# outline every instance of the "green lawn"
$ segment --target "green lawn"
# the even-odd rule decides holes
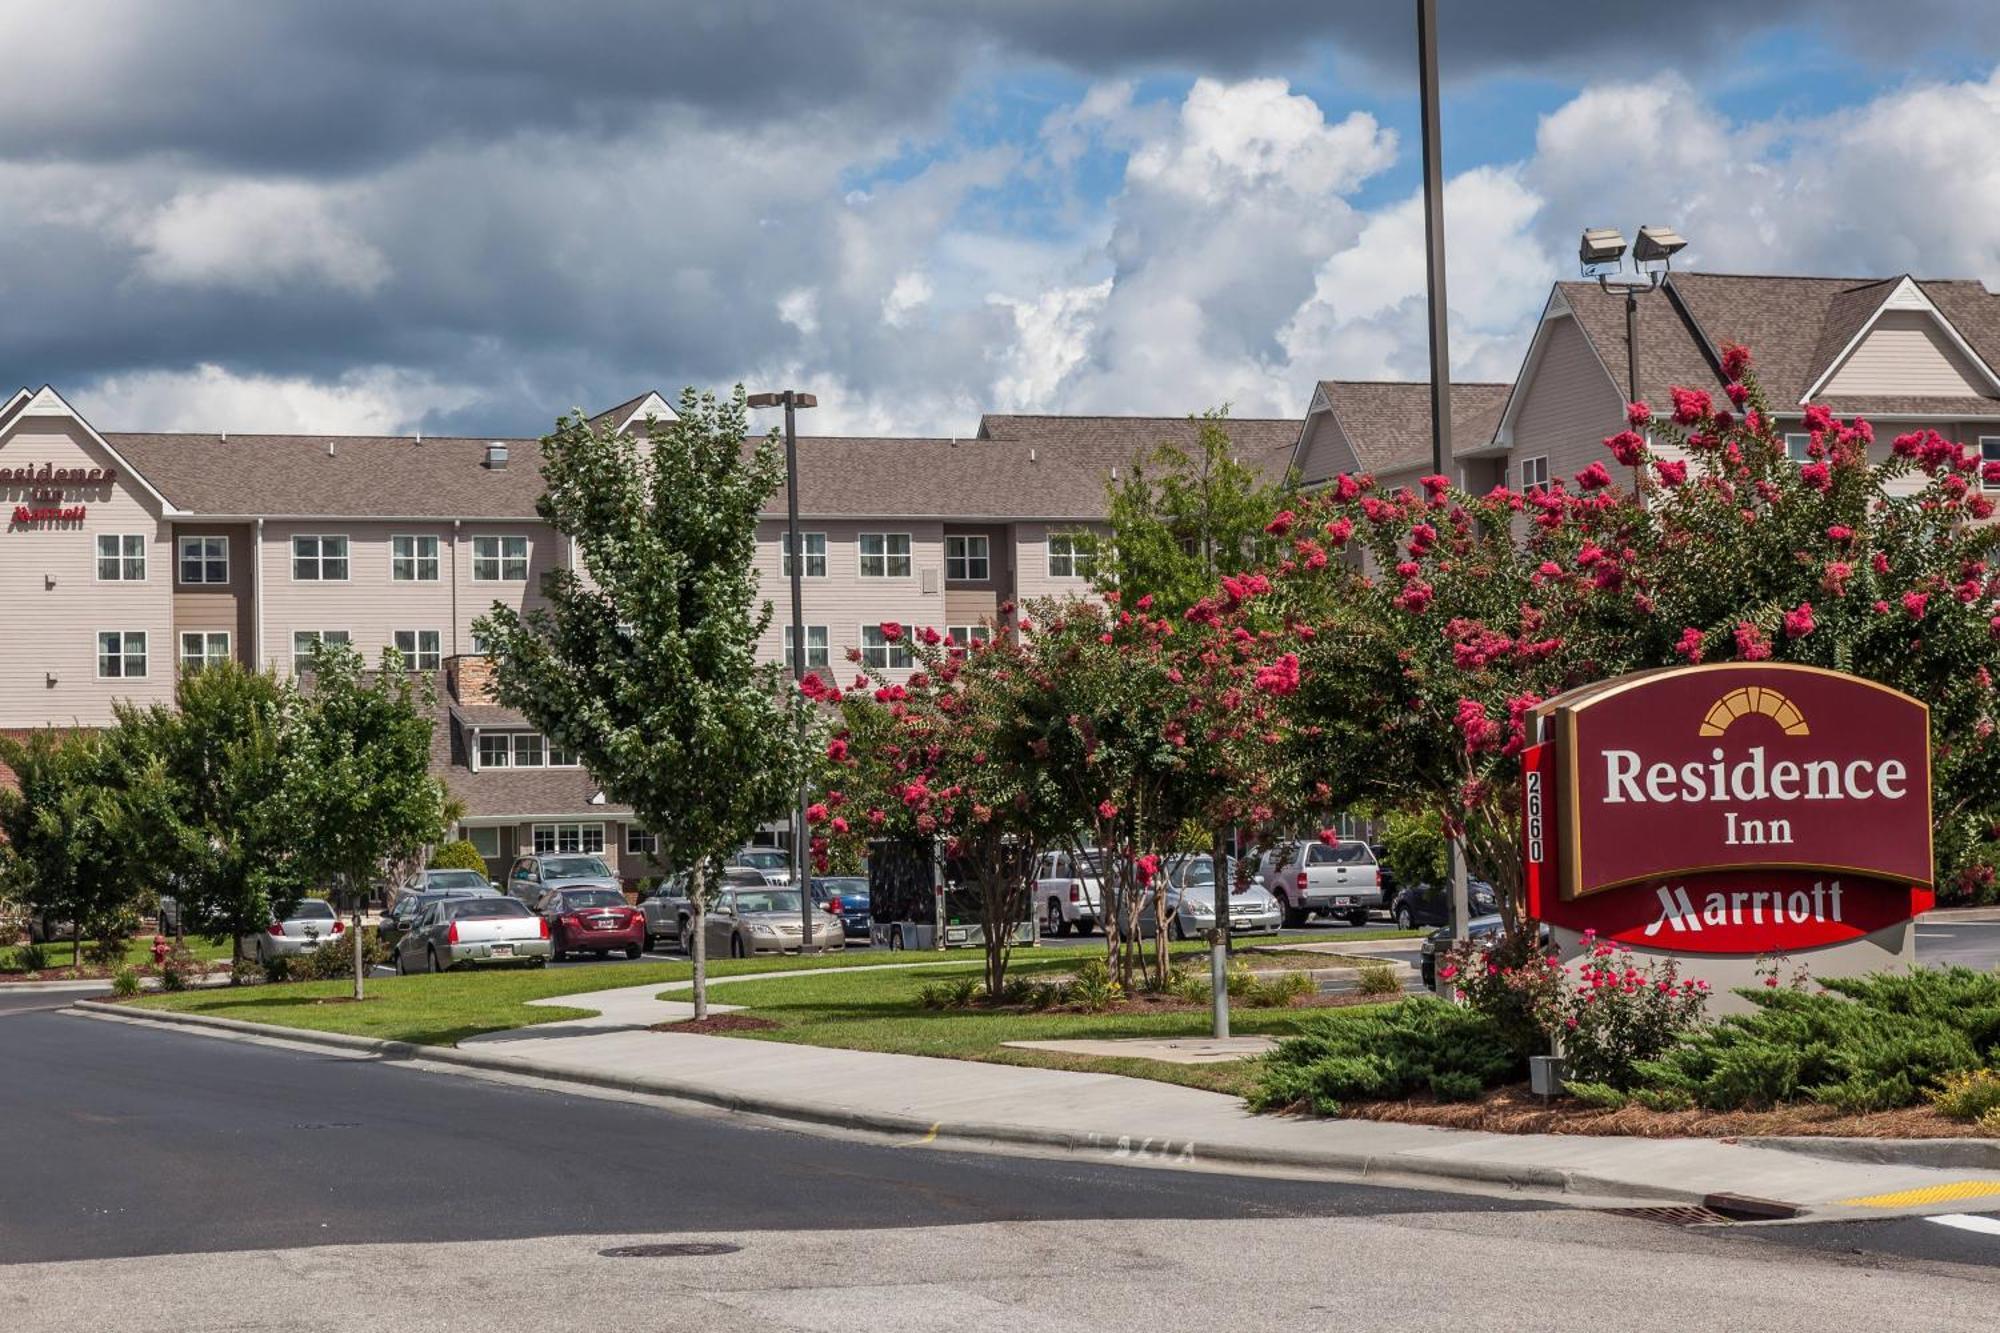
[[[151,934],[128,939],[124,962],[135,967],[149,967],[153,963]],[[189,937],[186,944],[196,957],[201,959],[227,961],[232,953],[229,943],[212,944],[197,937]],[[45,943],[46,966],[54,968],[66,968],[71,965],[72,945],[66,941]],[[0,976],[22,972],[26,969],[19,959],[20,949],[16,947],[0,949]],[[86,961],[81,965],[87,970],[94,966]]]

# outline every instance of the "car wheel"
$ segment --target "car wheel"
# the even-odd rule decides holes
[[[1414,928],[1415,923],[1411,910],[1407,904],[1398,904],[1395,915],[1395,922],[1398,928],[1406,930]]]
[[[1366,926],[1369,921],[1369,914],[1366,908],[1357,908],[1347,914],[1346,919],[1351,926],[1358,927]]]
[[[740,935],[731,935],[730,954],[732,958],[741,959],[747,957],[747,950],[743,940]]]
[[[1050,898],[1047,905],[1046,924],[1047,934],[1057,937],[1067,937],[1070,932],[1070,925],[1063,916],[1059,900]]]
[[[431,973],[441,973],[446,970],[441,964],[437,952],[433,948],[428,950],[428,966]]]
[[[1177,941],[1185,941],[1188,937],[1181,916],[1177,913],[1173,919],[1171,927],[1171,937]]]
[[[395,971],[399,976],[408,974],[403,951],[399,947],[395,954]]]
[[[551,960],[558,962],[565,961],[568,956],[563,946],[559,927],[551,929],[550,935],[551,947]]]
[[[644,946],[635,944],[627,947],[624,951],[625,955],[628,960],[636,960],[640,958],[644,950]]]
[[[1298,929],[1304,927],[1309,919],[1309,913],[1302,909],[1293,907],[1288,900],[1281,900],[1283,926],[1287,929]]]

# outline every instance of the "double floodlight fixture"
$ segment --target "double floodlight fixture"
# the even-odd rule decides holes
[[[1658,287],[1671,265],[1671,257],[1686,246],[1686,240],[1668,226],[1648,225],[1639,228],[1636,242],[1628,246],[1623,233],[1617,228],[1585,228],[1580,237],[1579,259],[1584,277],[1594,277],[1607,289],[1633,287],[1650,289]],[[1634,278],[1614,280],[1630,248]]]
[[[746,405],[751,408],[769,408],[790,405],[799,409],[813,408],[817,406],[816,396],[810,393],[793,390],[778,392],[767,392],[748,395],[746,399]]]

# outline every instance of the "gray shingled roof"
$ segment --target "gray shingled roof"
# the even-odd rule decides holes
[[[1318,385],[1363,469],[1376,474],[1428,466],[1432,458],[1430,384],[1426,381],[1327,381]],[[1492,442],[1511,384],[1487,382],[1453,382],[1451,388],[1452,447],[1455,455],[1475,450]]]
[[[466,817],[553,815],[574,815],[581,818],[616,819],[630,817],[630,807],[617,803],[591,804],[600,787],[587,771],[580,768],[504,769],[473,772],[469,765],[467,732],[454,721],[454,714],[505,714],[505,710],[462,705],[452,699],[446,673],[440,669],[435,678],[437,705],[431,743],[430,772],[444,780],[452,796],[464,805]],[[491,719],[499,725],[516,725],[509,716]]]
[[[1100,458],[1106,469],[1146,455],[1164,443],[1187,449],[1197,445],[1203,421],[1193,417],[988,413],[982,416],[978,433],[982,439],[1044,445],[1090,452]],[[1220,422],[1235,446],[1238,459],[1245,465],[1272,479],[1283,477],[1301,428],[1297,418],[1227,418]]]

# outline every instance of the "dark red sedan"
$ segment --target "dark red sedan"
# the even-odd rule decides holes
[[[536,904],[536,911],[548,922],[553,961],[561,961],[573,953],[592,953],[601,958],[620,950],[630,959],[640,958],[646,944],[644,915],[639,909],[628,905],[622,893],[606,888],[577,888],[550,891]]]

